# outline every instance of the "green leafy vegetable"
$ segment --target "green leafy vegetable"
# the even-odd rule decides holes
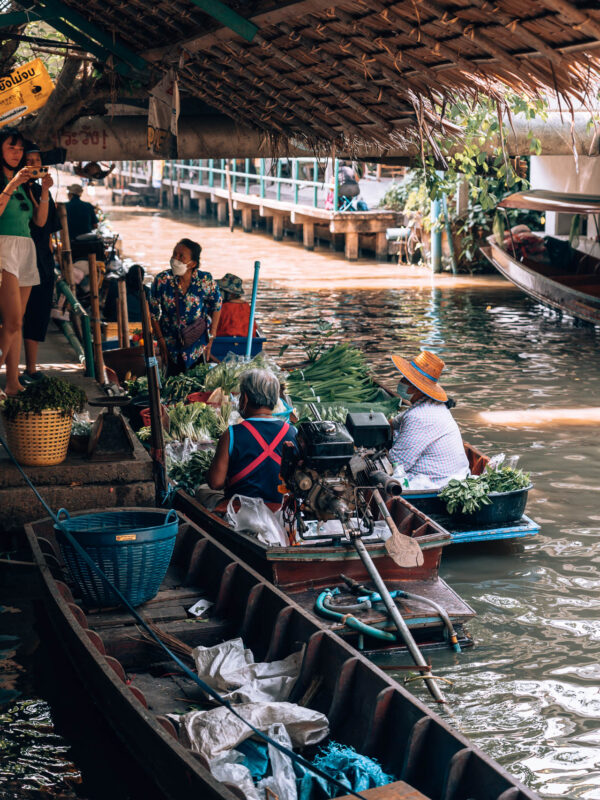
[[[193,453],[188,460],[183,463],[175,464],[171,465],[169,472],[169,478],[181,488],[191,494],[206,480],[206,476],[210,467],[215,452],[212,448],[205,450],[198,450]]]
[[[14,419],[17,415],[25,413],[40,414],[45,410],[58,410],[68,415],[82,411],[87,401],[86,394],[82,389],[67,381],[52,377],[46,377],[29,384],[26,388],[15,397],[8,397],[4,402],[2,408],[5,417],[9,420]]]
[[[448,513],[452,514],[457,513],[470,514],[491,503],[489,494],[514,491],[526,488],[530,485],[530,474],[510,467],[505,467],[498,469],[488,469],[480,476],[469,476],[461,481],[454,479],[440,492],[439,497],[445,502]]]
[[[312,363],[305,368],[293,371],[287,378],[286,387],[293,402],[320,402],[326,404],[334,403],[339,405],[374,401],[379,395],[379,390],[373,383],[370,377],[364,355],[360,351],[345,344],[338,344],[325,351]]]

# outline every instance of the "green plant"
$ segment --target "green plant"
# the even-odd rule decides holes
[[[530,485],[530,473],[526,473],[521,470],[506,466],[495,470],[488,467],[482,476],[482,480],[486,481],[489,492],[506,492],[513,491],[525,488]]]
[[[15,397],[8,397],[4,402],[2,408],[4,415],[9,421],[21,414],[40,414],[46,410],[57,410],[69,415],[83,410],[87,400],[86,394],[82,389],[71,383],[57,378],[47,377],[30,384]]]

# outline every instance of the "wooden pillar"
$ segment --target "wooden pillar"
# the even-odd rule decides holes
[[[315,244],[315,226],[314,222],[305,221],[302,226],[303,236],[303,244],[306,250],[314,250]]]
[[[359,234],[356,232],[347,232],[345,235],[345,256],[347,260],[353,261],[358,259],[359,255]]]
[[[217,217],[218,223],[223,225],[227,224],[227,201],[219,199],[217,202]]]
[[[123,278],[118,280],[118,293],[117,312],[119,347],[123,347],[127,348],[130,346],[128,313],[127,302],[127,295],[125,279]]]
[[[198,196],[198,210],[199,216],[204,217],[208,217],[208,201],[206,197]]]
[[[376,259],[379,261],[387,261],[388,255],[388,243],[385,231],[376,232],[375,245]]]
[[[252,232],[252,207],[242,207],[241,211],[242,221],[242,225],[243,231],[248,233]]]
[[[189,212],[191,208],[191,197],[190,192],[182,191],[180,196],[181,200],[181,206],[183,211]]]
[[[284,219],[283,215],[279,214],[273,214],[273,237],[275,241],[280,241],[283,239],[284,231]]]
[[[98,281],[98,274],[96,262],[96,255],[92,253],[88,255],[90,294],[90,302],[92,315],[91,318],[93,337],[94,358],[96,371],[97,381],[103,386],[106,382],[106,378],[103,357],[101,335],[100,312]]]

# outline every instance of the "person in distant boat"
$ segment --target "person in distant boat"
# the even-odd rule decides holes
[[[94,207],[91,203],[82,200],[82,195],[84,190],[82,184],[72,184],[67,187],[68,201],[65,206],[67,216],[68,230],[72,245],[78,236],[90,233],[98,226],[99,222]]]
[[[427,351],[423,351],[410,361],[395,355],[391,357],[394,364],[403,376],[398,387],[401,394],[407,393],[412,404],[392,425],[397,428],[389,455],[392,463],[402,465],[410,482],[418,476],[426,476],[436,488],[445,486],[451,478],[464,478],[469,472],[469,465],[459,428],[448,408],[449,401],[446,393],[438,381],[445,364],[437,355]]]
[[[196,498],[210,509],[215,508],[220,501],[237,494],[249,497],[262,498],[265,502],[281,504],[283,498],[278,489],[281,482],[279,477],[282,451],[285,442],[296,443],[296,429],[290,424],[272,415],[280,395],[280,384],[278,378],[269,370],[251,369],[240,376],[240,389],[239,412],[243,418],[242,422],[228,427],[219,440],[213,460],[208,473],[207,484],[197,489]]]
[[[234,274],[228,273],[217,281],[223,301],[216,337],[247,337],[251,308],[249,303],[243,299],[244,291],[242,279]],[[256,322],[253,329],[253,336],[257,335]]]

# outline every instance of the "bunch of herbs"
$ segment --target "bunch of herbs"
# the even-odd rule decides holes
[[[2,410],[7,420],[11,420],[22,414],[40,414],[46,410],[56,410],[70,416],[74,413],[82,411],[87,401],[86,393],[79,387],[67,381],[52,377],[45,377],[31,383],[15,397],[9,397],[3,402]]]

